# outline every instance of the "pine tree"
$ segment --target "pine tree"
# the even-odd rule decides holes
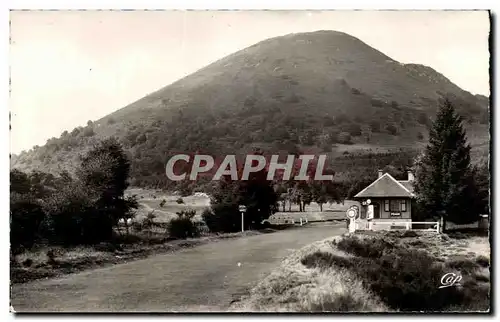
[[[470,147],[467,143],[466,133],[463,127],[462,119],[456,112],[449,100],[445,100],[439,110],[436,118],[429,132],[429,142],[423,155],[418,162],[417,167],[415,186],[419,208],[423,211],[426,218],[433,217],[442,217],[445,230],[447,220],[458,224],[470,223],[476,221],[478,217],[476,196],[477,188],[474,182],[474,172],[470,162]]]

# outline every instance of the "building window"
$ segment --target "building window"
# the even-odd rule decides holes
[[[401,211],[400,206],[400,200],[390,200],[390,212],[399,212]]]
[[[407,211],[406,206],[406,200],[401,200],[401,210],[402,212],[406,212]]]
[[[385,200],[384,203],[384,210],[385,212],[389,212],[389,200]]]

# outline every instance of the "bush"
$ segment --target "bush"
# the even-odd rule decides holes
[[[341,132],[338,137],[337,141],[342,144],[352,144],[351,137],[350,133],[346,132]]]
[[[167,226],[167,231],[170,237],[180,239],[193,238],[199,236],[199,231],[197,226],[192,219],[196,214],[195,210],[189,210],[185,211],[177,212],[178,218],[175,218],[170,221]]]
[[[93,128],[91,127],[88,127],[84,128],[83,132],[83,136],[88,137],[90,137],[94,135],[95,134]]]
[[[357,123],[350,123],[342,126],[342,129],[346,132],[347,132],[352,136],[360,136],[362,135],[362,131],[361,126]]]
[[[98,204],[91,191],[79,185],[75,185],[59,191],[48,199],[44,205],[44,209],[47,214],[46,223],[43,228],[43,233],[47,240],[52,244],[74,245],[77,244],[91,244],[111,239],[115,220],[111,217],[108,209]]]
[[[472,260],[465,258],[460,258],[449,261],[446,264],[450,269],[462,272],[469,275],[475,271],[480,267],[478,263],[473,260]]]
[[[405,231],[402,235],[402,237],[406,237],[404,238],[411,237],[418,237],[418,233],[414,231],[410,230]]]
[[[35,199],[28,196],[14,193],[11,193],[10,208],[10,240],[13,251],[21,247],[30,247],[41,238],[40,229],[42,223],[45,219],[45,213],[39,203]]]
[[[179,197],[176,201],[177,204],[184,204],[183,198]]]
[[[202,213],[202,218],[211,232],[235,232],[239,230],[241,226],[241,221],[240,217],[236,215],[238,212],[237,205],[236,207],[226,204],[219,205],[214,205],[214,211],[210,209],[205,209]]]
[[[396,135],[398,132],[398,131],[397,127],[393,124],[387,124],[385,128],[388,133],[392,135]]]
[[[384,102],[378,99],[372,98],[370,101],[371,105],[375,107],[382,107],[384,106]]]
[[[485,267],[489,267],[490,263],[490,259],[488,257],[481,255],[477,257],[476,258],[476,263],[482,267],[487,268]]]
[[[353,254],[357,256],[372,258],[378,258],[382,256],[386,251],[392,250],[396,247],[391,242],[380,239],[375,239],[369,243],[358,238],[353,236],[354,237],[350,237],[344,238],[338,243],[337,247],[342,250],[349,253]]]
[[[380,122],[374,120],[370,122],[370,127],[372,132],[376,133],[380,132],[380,128],[381,128]]]
[[[355,298],[356,297],[349,293],[347,294],[333,294],[330,299],[320,303],[313,304],[305,311],[308,312],[346,312],[355,312],[368,311],[369,309],[368,305],[363,300]]]
[[[457,262],[453,263],[447,268],[441,264],[433,257],[422,251],[414,250],[409,250],[398,245],[392,244],[379,238],[363,240],[355,237],[347,237],[338,243],[339,248],[360,257],[344,257],[322,252],[318,252],[305,256],[301,263],[308,267],[317,267],[326,269],[332,266],[350,270],[361,278],[364,285],[380,297],[387,305],[393,309],[404,311],[439,311],[456,307],[465,308],[487,306],[488,292],[467,280],[468,288],[451,287],[439,289],[440,281],[443,275],[449,272],[449,267],[460,264]],[[480,298],[480,304],[476,303],[476,298]]]

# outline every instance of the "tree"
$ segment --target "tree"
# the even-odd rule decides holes
[[[247,208],[244,218],[244,226],[246,230],[254,225],[260,225],[263,220],[268,218],[275,211],[278,198],[276,193],[271,185],[272,181],[267,180],[267,169],[249,174],[248,180],[231,180],[229,176],[222,177],[212,195],[211,206],[211,210],[203,212],[203,219],[211,231],[218,232],[234,232],[239,230],[241,226],[241,217],[238,210],[238,205],[245,205]],[[240,166],[238,178],[241,178],[242,169]],[[253,154],[260,154],[258,151]]]
[[[102,231],[104,231],[106,236],[100,236],[100,238],[112,237],[112,227],[117,224],[119,219],[123,217],[135,203],[131,200],[124,199],[124,193],[128,185],[128,177],[130,169],[130,163],[121,145],[113,138],[102,141],[96,145],[82,160],[80,168],[77,172],[78,178],[84,189],[89,191],[97,197],[93,207],[107,219],[102,218]]]
[[[113,138],[102,141],[96,145],[82,160],[80,169],[77,171],[77,175],[84,185],[92,187],[101,193],[102,198],[111,200],[119,198],[123,198],[123,194],[128,186],[128,177],[130,170],[130,163],[121,145]]]
[[[10,241],[13,252],[16,252],[20,246],[31,247],[40,237],[40,227],[45,217],[45,215],[39,202],[28,193],[22,193],[11,191],[10,196]]]
[[[15,192],[16,193],[22,194],[29,193],[30,191],[30,181],[27,174],[17,169],[14,169],[10,171],[10,189],[11,193]]]
[[[429,142],[422,157],[418,160],[416,173],[415,190],[419,206],[425,213],[427,217],[434,217],[441,216],[443,220],[443,230],[446,230],[446,220],[459,224],[471,223],[478,219],[477,204],[476,196],[478,192],[474,180],[474,172],[470,164],[470,147],[467,143],[466,133],[463,127],[462,119],[457,113],[449,100],[445,100],[439,110],[436,118],[429,132]]]
[[[323,209],[323,204],[327,202],[328,200],[328,196],[327,185],[321,182],[316,181],[312,181],[311,184],[312,196],[312,200],[318,204],[322,213]]]
[[[490,189],[490,176],[488,164],[487,162],[484,162],[478,166],[474,167],[474,184],[476,185],[478,192],[476,196],[476,200],[477,204],[478,212],[482,214],[488,214],[490,211],[489,207]]]

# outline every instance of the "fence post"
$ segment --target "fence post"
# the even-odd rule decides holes
[[[303,225],[302,216],[300,219],[300,226],[302,226]]]
[[[409,224],[410,223],[406,222],[406,230],[409,230]]]
[[[438,222],[440,221],[436,222],[436,232],[439,233],[440,233],[440,222]]]

